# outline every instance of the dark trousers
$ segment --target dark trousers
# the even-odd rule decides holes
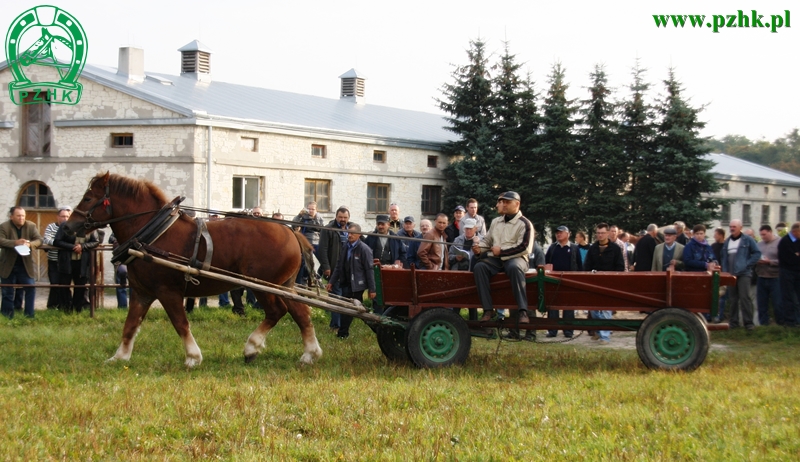
[[[782,299],[782,313],[785,326],[797,326],[800,321],[800,271],[794,271],[784,268],[780,268],[779,273],[780,287]]]
[[[741,324],[750,329],[754,326],[753,317],[753,304],[751,296],[751,275],[744,275],[742,276],[737,276],[737,281],[735,286],[729,288],[729,295],[731,310],[729,321],[731,327],[736,327],[740,326],[739,316],[741,310]]]
[[[528,263],[524,258],[520,257],[514,258],[504,261],[496,257],[488,257],[481,260],[475,265],[474,272],[474,277],[478,292],[480,301],[484,310],[493,310],[492,300],[490,286],[490,278],[501,272],[505,272],[509,278],[511,285],[513,294],[518,306],[518,310],[527,310],[528,307],[526,289],[525,274],[528,268]]]
[[[768,325],[770,321],[769,314],[769,301],[771,300],[776,324],[784,324],[783,317],[781,310],[781,300],[779,282],[779,278],[771,278],[759,277],[757,283],[757,296],[758,320],[760,325]]]
[[[575,319],[575,310],[563,310],[563,319]],[[548,310],[548,319],[559,319],[559,310]],[[564,335],[568,337],[572,336],[574,332],[573,332],[572,328],[568,330],[563,330]],[[553,336],[557,335],[558,330],[548,330],[548,334]]]
[[[341,324],[341,314],[333,312],[329,312],[330,314],[330,320],[329,327],[332,329],[338,329]],[[338,281],[332,285],[332,289],[330,293],[341,296],[342,295],[342,291],[340,283]]]
[[[65,285],[74,284],[71,300],[66,306],[66,311],[72,311],[81,312],[85,304],[85,298],[86,288],[83,286],[87,283],[87,278],[81,275],[81,260],[71,260],[71,273],[59,273],[60,280],[60,284]],[[69,298],[69,288],[61,288],[65,303]]]
[[[244,288],[240,287],[241,288],[234,289],[230,291],[230,298],[233,305],[232,311],[237,314],[243,315],[245,313],[242,298],[244,294]]]
[[[340,326],[338,331],[337,336],[344,338],[349,336],[349,329],[352,323],[353,317],[349,315],[341,314],[340,317]],[[363,299],[364,290],[357,291],[353,292],[349,286],[347,287],[342,287],[342,297],[350,298],[355,300],[362,301]]]
[[[16,264],[7,278],[2,278],[0,281],[4,284],[34,284],[34,279],[28,275],[28,274],[23,264]],[[16,289],[13,287],[2,287],[2,302],[0,305],[0,310],[2,314],[9,318],[13,318],[14,314],[14,301]],[[35,288],[31,287],[20,289],[25,291],[25,298],[24,313],[26,317],[34,317]]]
[[[118,309],[124,309],[128,307],[128,299],[127,284],[128,280],[127,273],[127,266],[120,263],[115,269],[115,282],[123,287],[121,287],[116,289],[116,293],[118,305]]]

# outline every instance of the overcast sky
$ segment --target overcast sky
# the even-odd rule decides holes
[[[546,92],[546,76],[555,61],[563,62],[572,98],[585,99],[590,73],[596,63],[604,63],[618,99],[626,96],[631,79],[630,72],[637,57],[646,69],[652,98],[662,93],[668,67],[673,66],[694,106],[708,105],[700,117],[708,123],[703,135],[720,137],[730,133],[772,140],[800,126],[800,96],[798,52],[800,33],[800,7],[793,11],[796,2],[764,0],[734,3],[723,1],[619,1],[615,2],[491,1],[341,1],[168,1],[138,0],[134,2],[51,0],[42,3],[5,0],[0,13],[0,27],[7,28],[18,14],[37,4],[52,4],[72,13],[85,28],[89,44],[88,63],[117,67],[118,47],[132,45],[145,49],[145,67],[147,71],[179,74],[180,54],[175,50],[196,38],[212,49],[212,77],[216,80],[334,98],[338,98],[339,75],[354,67],[366,76],[366,103],[438,113],[436,101],[443,83],[451,81],[452,64],[464,64],[469,40],[481,37],[496,58],[502,53],[504,39],[534,78],[540,93]],[[712,22],[712,15],[737,15],[737,8],[743,8],[751,23],[753,7],[766,23],[790,7],[790,25],[772,34],[768,28],[722,28],[717,34],[707,27],[657,28],[652,14],[706,15],[705,23]]]

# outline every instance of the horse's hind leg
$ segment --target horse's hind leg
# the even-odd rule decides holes
[[[122,341],[115,354],[106,361],[126,360],[127,362],[131,356],[135,338],[139,331],[141,324],[154,300],[152,297],[144,296],[140,295],[137,290],[131,290],[131,294],[128,313],[123,330]]]
[[[200,365],[202,361],[202,354],[191,332],[190,327],[185,311],[182,297],[176,293],[169,293],[159,297],[159,300],[162,304],[176,331],[184,343],[186,358],[185,365],[190,368]]]
[[[307,364],[311,364],[322,356],[322,350],[317,340],[314,327],[311,318],[311,308],[307,305],[299,302],[286,300],[289,313],[297,324],[300,330],[304,346],[304,352],[300,359],[301,363]]]
[[[260,292],[255,292],[256,298],[263,307],[265,314],[265,319],[250,335],[247,340],[244,349],[244,353],[245,361],[249,363],[254,360],[264,347],[266,336],[269,332],[286,313],[287,309],[283,300],[273,295]]]

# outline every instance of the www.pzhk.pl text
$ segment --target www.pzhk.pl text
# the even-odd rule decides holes
[[[777,33],[778,28],[790,28],[790,10],[784,10],[784,14],[774,15],[769,15],[770,19],[765,19],[765,15],[758,14],[756,10],[752,10],[749,15],[742,10],[738,10],[737,14],[723,15],[713,15],[709,18],[711,22],[706,22],[707,15],[652,15],[657,27],[662,27],[667,28],[672,24],[675,28],[687,26],[695,27],[699,28],[705,26],[713,30],[714,33],[719,33],[720,29],[725,28],[764,28],[769,29],[773,33]]]

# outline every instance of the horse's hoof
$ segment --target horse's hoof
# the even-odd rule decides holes
[[[187,358],[185,362],[185,366],[189,368],[193,368],[200,365],[202,361],[202,359],[192,358]]]
[[[104,362],[106,363],[110,363],[115,362],[119,359],[115,356],[113,356],[109,358]]]
[[[245,359],[245,363],[248,364],[254,361],[257,355],[258,354],[252,354],[250,355],[245,355],[244,358]]]

